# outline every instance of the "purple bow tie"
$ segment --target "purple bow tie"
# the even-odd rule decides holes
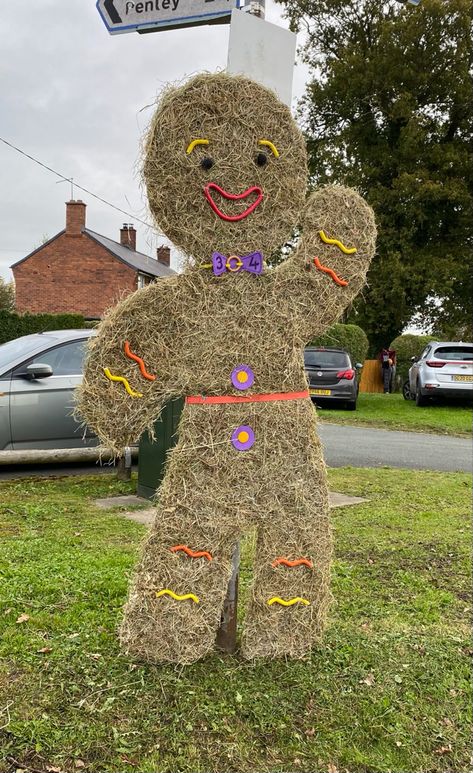
[[[261,274],[263,270],[263,257],[261,252],[257,251],[244,256],[238,256],[234,255],[227,257],[221,253],[215,251],[212,255],[212,266],[214,275],[219,276],[227,272],[236,273],[245,271],[256,274]]]

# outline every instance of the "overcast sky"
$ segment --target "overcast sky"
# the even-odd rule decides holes
[[[134,222],[138,232],[137,250],[155,255],[155,247],[166,240],[138,223],[137,218],[149,220],[136,169],[140,138],[149,119],[156,95],[167,81],[181,80],[198,71],[223,69],[226,65],[229,29],[227,25],[180,30],[141,35],[134,33],[111,36],[107,31],[92,0],[35,0],[26,4],[17,1],[2,4],[0,27],[0,136],[91,191],[130,213],[131,217],[123,215],[81,191],[75,190],[75,198],[82,198],[87,204],[87,227],[118,241],[122,222]],[[0,142],[1,183],[0,276],[11,278],[9,266],[62,229],[65,223],[65,202],[72,192],[68,182],[57,183],[57,177]],[[299,64],[295,69],[294,99],[303,95],[308,70]],[[271,0],[266,0],[266,19],[287,28],[278,6]]]

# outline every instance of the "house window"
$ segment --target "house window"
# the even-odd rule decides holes
[[[138,289],[143,289],[146,285],[147,283],[145,275],[139,273],[137,283]]]

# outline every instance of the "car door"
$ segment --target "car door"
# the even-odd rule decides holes
[[[82,368],[86,339],[80,339],[61,344],[37,354],[14,369],[12,374],[10,398],[10,419],[12,443],[13,449],[36,448],[71,448],[97,444],[96,438],[90,435],[83,441],[83,429],[72,415],[74,405],[73,392],[82,380]],[[32,379],[25,376],[27,366],[34,363],[48,364],[52,369],[53,376]]]
[[[414,395],[416,391],[416,387],[419,373],[419,369],[424,360],[427,358],[431,350],[430,344],[428,344],[416,362],[413,363],[409,371],[409,387],[412,395]]]
[[[0,450],[6,450],[11,448],[11,437],[10,414],[10,393],[11,371],[4,374],[0,374]]]

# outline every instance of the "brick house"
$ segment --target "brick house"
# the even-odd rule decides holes
[[[86,204],[78,199],[66,203],[66,228],[12,266],[15,283],[16,299],[15,304],[17,312],[45,313],[79,313],[88,319],[99,319],[109,307],[125,294],[140,288],[161,277],[176,273],[170,268],[170,249],[164,246],[158,248],[156,259],[136,251],[136,231],[132,225],[124,224],[120,231],[120,243],[92,231],[86,227]]]

